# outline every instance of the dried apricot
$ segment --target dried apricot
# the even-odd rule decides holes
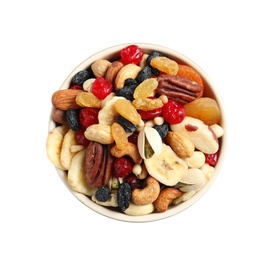
[[[165,57],[157,56],[159,57],[152,58],[150,64],[153,68],[156,68],[162,72],[164,72],[171,75],[176,75],[178,71],[179,67],[178,68],[178,63],[175,61],[166,57]]]
[[[210,125],[217,124],[220,122],[221,116],[221,112],[216,100],[213,99],[208,97],[203,97],[195,100],[185,105],[186,112],[187,116],[193,117],[202,120],[205,124]]]
[[[178,64],[178,70],[177,74],[178,76],[182,76],[186,78],[196,82],[201,88],[202,89],[201,92],[197,93],[198,94],[198,98],[201,97],[202,97],[204,88],[204,83],[202,78],[200,74],[193,68],[189,66],[185,65]]]

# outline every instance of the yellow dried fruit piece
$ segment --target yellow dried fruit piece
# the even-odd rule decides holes
[[[203,97],[195,100],[185,105],[186,112],[187,116],[193,117],[199,119],[208,125],[218,124],[220,122],[221,118],[221,112],[216,100],[208,97]]]
[[[146,111],[155,109],[163,107],[164,104],[163,104],[162,100],[158,98],[159,99],[142,98],[137,98],[132,102],[134,107],[138,110],[142,110]]]
[[[179,69],[178,63],[175,61],[166,57],[159,56],[157,57],[152,58],[150,64],[153,68],[157,68],[159,71],[164,72],[171,75],[176,75]]]
[[[79,106],[84,107],[89,107],[100,108],[102,103],[101,100],[96,97],[93,93],[84,91],[85,92],[80,92],[76,97],[76,102]]]
[[[133,95],[134,99],[141,98],[146,98],[150,96],[157,87],[158,86],[158,82],[156,78],[148,78],[139,84],[136,88]]]
[[[117,112],[123,117],[132,123],[136,125],[139,125],[141,118],[140,114],[139,114],[134,106],[133,106],[131,101],[124,99],[119,99],[121,100],[117,100],[114,104],[114,106]]]
[[[119,124],[115,122],[115,123],[112,124],[112,128],[111,129],[113,138],[114,138],[116,145],[116,147],[120,150],[125,150],[128,145],[128,138],[126,133],[123,127]]]

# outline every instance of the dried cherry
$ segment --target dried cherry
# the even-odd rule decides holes
[[[85,107],[87,108],[82,108],[79,113],[79,120],[82,127],[86,128],[91,125],[96,124],[98,124],[98,117],[99,109],[95,108],[89,108]]]
[[[104,99],[112,92],[113,88],[112,83],[108,80],[102,77],[98,77],[93,83],[91,90],[94,95],[98,98],[102,100]]]
[[[121,60],[124,65],[128,64],[132,64],[130,63],[137,65],[141,62],[144,52],[143,51],[139,46],[135,45],[130,45],[124,48],[120,51]]]
[[[170,99],[167,100],[169,101],[165,104],[164,105],[162,109],[162,115],[165,121],[166,121],[171,124],[177,124],[181,122],[182,122],[186,115],[186,112],[184,106],[178,102],[174,100]]]
[[[113,164],[113,172],[115,176],[119,178],[123,178],[130,174],[132,171],[133,163],[132,165],[132,161],[125,157],[120,157],[122,158],[116,158]]]

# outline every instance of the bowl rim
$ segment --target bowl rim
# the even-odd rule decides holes
[[[211,95],[213,95],[219,106],[221,111],[221,120],[220,124],[224,130],[224,134],[221,139],[220,152],[217,165],[215,167],[214,174],[203,187],[203,188],[193,195],[190,199],[179,204],[171,207],[166,211],[161,213],[153,212],[151,214],[139,216],[134,216],[128,215],[122,212],[114,211],[107,207],[99,205],[91,200],[88,196],[77,192],[70,188],[67,181],[66,171],[61,170],[55,167],[56,171],[63,182],[70,192],[82,203],[93,211],[111,219],[127,222],[147,222],[156,221],[168,218],[177,214],[185,210],[198,201],[209,189],[215,181],[220,172],[225,159],[225,154],[227,147],[227,126],[225,108],[219,92],[210,77],[206,74],[204,70],[192,60],[183,54],[170,48],[161,45],[150,43],[140,43],[135,42],[131,43],[125,43],[112,46],[97,52],[86,59],[73,69],[71,73],[66,78],[59,89],[65,89],[69,87],[72,77],[79,71],[89,67],[95,61],[99,59],[113,59],[120,56],[119,54],[121,49],[132,44],[137,45],[143,49],[145,53],[155,50],[166,54],[169,58],[173,58],[190,66],[199,72],[205,82],[206,86],[210,88]],[[52,107],[49,118],[48,131],[49,133],[56,125],[52,119],[52,115],[53,105]]]

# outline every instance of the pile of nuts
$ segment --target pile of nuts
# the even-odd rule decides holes
[[[129,215],[145,215],[154,212],[165,212],[170,206],[174,206],[189,199],[202,188],[211,177],[218,161],[219,147],[219,140],[223,135],[223,130],[220,125],[221,113],[215,99],[203,96],[205,85],[197,71],[185,64],[181,64],[156,51],[145,53],[138,45],[129,45],[120,51],[118,60],[101,59],[94,61],[90,67],[78,72],[73,78],[68,88],[56,91],[52,96],[53,111],[51,116],[56,125],[49,133],[47,139],[47,157],[57,168],[65,171],[70,188],[89,197],[97,204],[117,210]]]

